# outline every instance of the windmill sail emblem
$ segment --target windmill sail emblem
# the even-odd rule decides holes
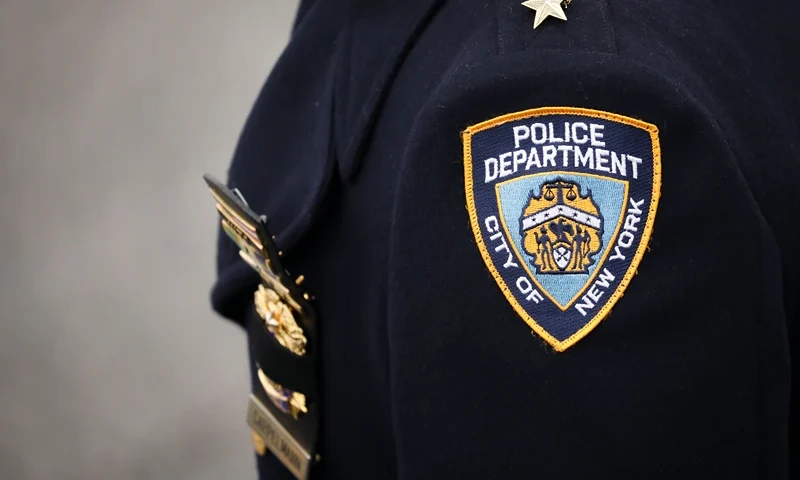
[[[473,125],[463,131],[465,190],[469,220],[478,250],[487,268],[512,308],[530,328],[558,351],[564,351],[582,339],[606,317],[631,283],[648,246],[660,197],[661,175],[661,154],[657,126],[639,120],[608,112],[567,107],[544,107],[507,114]]]
[[[590,193],[585,196],[581,195],[579,185],[573,182],[559,180],[542,185],[542,192],[537,196],[533,194],[522,214],[520,225],[524,249],[532,258],[530,262],[539,274],[585,274],[595,262],[594,256],[599,252],[602,246],[603,222],[599,209],[592,199]]]

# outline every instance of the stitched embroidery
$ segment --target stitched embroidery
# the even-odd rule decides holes
[[[657,128],[653,125],[612,113],[568,107],[547,107],[509,114],[469,127],[463,134],[466,196],[471,225],[482,257],[512,307],[533,330],[559,351],[564,351],[585,336],[605,317],[623,294],[644,254],[651,234],[660,193],[660,149]]]

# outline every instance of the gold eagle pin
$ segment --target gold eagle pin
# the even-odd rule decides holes
[[[538,27],[549,17],[557,18],[566,22],[567,18],[564,9],[568,7],[572,0],[526,0],[522,5],[535,11],[536,13],[534,21],[534,30]]]

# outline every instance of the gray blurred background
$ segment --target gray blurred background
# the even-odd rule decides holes
[[[295,6],[292,0],[0,0],[0,398],[0,479],[246,479],[255,477],[250,437],[244,419],[248,385],[244,334],[210,312],[207,296],[213,277],[213,255],[216,213],[200,176],[208,170],[223,178],[240,129],[263,80],[287,40]]]

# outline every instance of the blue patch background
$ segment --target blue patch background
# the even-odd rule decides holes
[[[502,212],[509,234],[514,242],[523,262],[527,264],[528,268],[545,290],[564,306],[582,289],[600,262],[612,239],[622,212],[622,202],[626,201],[624,184],[616,181],[578,174],[539,174],[529,178],[522,178],[498,186],[502,208]],[[554,275],[550,274],[538,274],[530,264],[531,257],[524,250],[519,227],[521,214],[530,199],[531,193],[539,197],[542,184],[557,178],[573,181],[581,185],[581,195],[586,195],[590,190],[593,200],[597,205],[603,218],[602,248],[594,257],[595,262],[589,269],[589,274]]]
[[[471,139],[473,198],[481,236],[497,271],[518,302],[534,321],[559,341],[564,341],[576,333],[593,319],[612,296],[626,273],[639,247],[653,198],[653,143],[649,132],[641,128],[588,115],[568,114],[533,115],[527,118],[511,121],[474,133]],[[516,150],[512,130],[514,126],[549,122],[563,126],[564,122],[579,122],[600,124],[605,126],[604,135],[605,149],[642,158],[642,163],[638,168],[638,179],[633,179],[630,170],[627,178],[618,178],[629,182],[629,198],[643,201],[640,228],[631,247],[624,250],[626,260],[607,261],[593,268],[607,268],[615,278],[596,306],[583,317],[573,306],[564,311],[547,298],[537,304],[525,299],[516,286],[516,280],[520,275],[529,276],[522,268],[502,268],[508,257],[504,251],[496,252],[485,228],[485,219],[491,216],[500,217],[495,184],[523,176],[554,171],[567,171],[594,175],[605,174],[585,167],[561,168],[560,161],[555,168],[523,170],[495,182],[485,183],[485,159]],[[616,227],[610,218],[605,218],[604,229],[614,231]],[[521,147],[529,149],[532,145],[523,143]],[[557,145],[575,145],[572,141]],[[503,232],[504,237],[510,242],[514,241]],[[510,230],[516,228],[508,224]],[[588,145],[580,145],[583,149]],[[599,206],[599,199],[595,199]]]

